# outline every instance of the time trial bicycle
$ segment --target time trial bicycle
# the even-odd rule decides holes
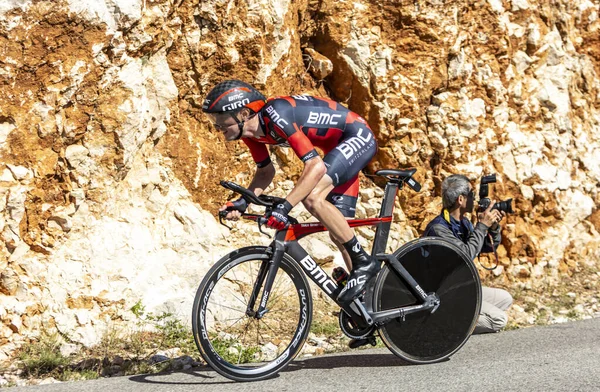
[[[334,281],[297,241],[303,237],[328,230],[319,222],[299,223],[293,217],[284,229],[276,231],[274,239],[269,246],[248,246],[234,251],[221,258],[205,275],[196,293],[192,315],[192,323],[195,342],[204,360],[217,372],[232,380],[251,381],[268,378],[283,369],[301,350],[310,330],[313,306],[308,277],[341,308],[339,315],[340,328],[349,338],[362,339],[377,333],[391,352],[409,362],[417,364],[435,363],[450,357],[464,345],[475,327],[481,304],[481,286],[476,266],[457,246],[440,238],[426,237],[409,241],[392,254],[385,253],[392,220],[395,197],[404,184],[418,192],[422,186],[412,177],[417,169],[403,170],[385,169],[374,173],[387,179],[379,218],[348,219],[350,227],[377,226],[372,247],[372,255],[383,263],[382,269],[367,287],[364,295],[349,304],[337,303],[337,297],[343,287]],[[259,231],[266,222],[266,213],[285,199],[265,195],[257,196],[247,189],[231,182],[221,181],[222,186],[242,195],[249,202],[266,208],[265,215],[243,214],[245,218],[258,222]],[[220,221],[227,212],[223,210],[219,215]]]

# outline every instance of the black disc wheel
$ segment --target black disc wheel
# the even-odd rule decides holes
[[[211,268],[203,280],[197,292],[193,308],[192,323],[195,342],[203,357],[210,366],[224,376],[237,381],[251,381],[265,379],[275,374],[289,363],[300,351],[306,339],[310,326],[312,314],[312,298],[306,278],[294,261],[286,254],[277,273],[266,307],[267,311],[262,317],[257,317],[255,313],[262,297],[262,287],[259,292],[253,308],[247,307],[258,277],[265,274],[270,258],[265,247],[249,247],[233,252],[222,259]]]
[[[472,261],[455,245],[437,237],[427,237],[414,240],[406,244],[396,251],[394,255],[426,293],[436,293],[440,301],[439,307],[433,312],[426,310],[406,315],[404,319],[397,318],[381,326],[379,332],[384,344],[396,355],[412,363],[431,363],[440,361],[452,355],[468,340],[476,324],[481,304],[481,286],[477,270]],[[390,265],[386,265],[379,274],[375,287],[373,307],[376,312],[422,303],[400,276]]]

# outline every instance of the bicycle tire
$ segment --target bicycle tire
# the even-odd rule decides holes
[[[230,253],[217,262],[208,272],[197,290],[192,311],[192,325],[195,342],[204,360],[216,371],[227,378],[238,381],[255,381],[267,378],[277,373],[283,368],[301,351],[308,334],[312,318],[312,298],[307,280],[297,264],[289,255],[285,254],[273,285],[267,306],[268,312],[259,320],[246,314],[246,305],[260,266],[270,260],[266,247],[246,247]],[[255,309],[262,294],[261,288]],[[248,342],[254,338],[256,330],[256,342]],[[266,327],[261,331],[261,323]]]
[[[422,364],[439,362],[451,356],[463,346],[471,335],[479,315],[481,303],[481,285],[477,269],[471,260],[455,245],[443,239],[435,237],[427,237],[413,240],[400,248],[393,254],[408,271],[426,293],[436,292],[440,299],[440,305],[433,314],[427,310],[406,315],[404,320],[400,319],[393,320],[379,327],[379,333],[385,345],[397,356],[411,363]],[[374,292],[373,307],[375,311],[380,311],[418,304],[416,297],[404,282],[390,266],[386,265],[378,276]]]

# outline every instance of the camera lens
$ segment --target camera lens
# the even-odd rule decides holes
[[[512,198],[509,198],[509,199],[495,203],[492,209],[496,209],[500,211],[503,211],[507,213],[512,213],[514,212],[512,208]]]

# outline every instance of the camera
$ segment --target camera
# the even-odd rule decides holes
[[[491,201],[488,197],[489,191],[489,186],[488,184],[496,182],[496,174],[490,174],[492,175],[483,176],[480,181],[479,194],[478,210],[483,211],[488,208]],[[512,197],[503,201],[496,202],[491,209],[495,209],[509,213],[513,213],[512,204]]]

